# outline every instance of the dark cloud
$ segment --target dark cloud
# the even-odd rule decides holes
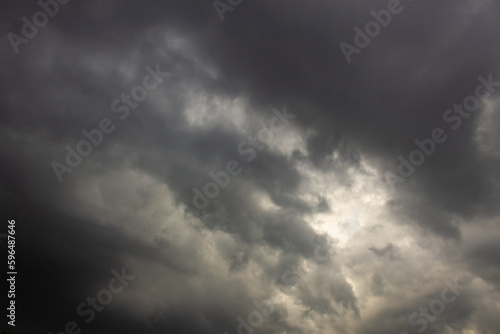
[[[302,1],[242,2],[220,19],[211,1],[69,1],[15,53],[7,34],[22,34],[24,16],[31,20],[40,7],[37,2],[6,4],[2,11],[0,118],[0,209],[4,220],[16,219],[18,281],[16,330],[23,333],[59,331],[72,319],[86,332],[155,333],[238,333],[239,317],[262,333],[384,333],[416,328],[407,319],[441,293],[444,278],[468,276],[470,287],[425,331],[429,333],[494,332],[498,329],[498,214],[499,165],[498,144],[498,91],[480,100],[478,110],[463,118],[456,130],[443,117],[446,111],[475,93],[481,77],[500,81],[498,62],[500,51],[497,41],[499,5],[492,0],[424,2],[401,1],[402,11],[348,63],[338,44],[355,44],[355,25],[362,29],[373,18],[371,12],[386,9],[388,1],[360,2]],[[125,268],[138,277],[87,325],[75,312],[77,305],[107,286],[113,271]],[[384,174],[398,172],[398,155],[409,161],[416,141],[430,138],[437,127],[447,136],[405,182],[390,187]],[[81,131],[97,129],[103,118],[109,118],[115,127],[60,183],[53,167],[54,160],[66,165],[67,145],[76,151],[86,137]],[[122,94],[136,94],[150,67],[169,73],[137,106],[128,105]],[[251,315],[267,313],[253,302],[257,301],[273,309],[257,326]],[[209,202],[202,210],[193,203],[196,187]],[[213,173],[229,177],[228,186],[217,186],[214,180]],[[242,172],[229,176],[227,165],[235,160]],[[213,181],[219,194],[208,197],[206,185]],[[285,111],[296,116],[284,122],[276,114]],[[276,121],[283,127],[268,135]],[[118,98],[122,111],[112,106]]]
[[[397,247],[390,243],[389,243],[384,247],[378,249],[375,247],[370,247],[369,250],[379,257],[384,257],[382,256],[388,255],[389,260],[390,259],[395,259],[397,256]]]

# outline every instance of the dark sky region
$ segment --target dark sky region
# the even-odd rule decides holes
[[[2,1],[0,55],[0,197],[2,221],[0,233],[8,233],[8,220],[15,220],[16,243],[15,328],[7,323],[7,237],[1,239],[3,330],[10,333],[276,334],[331,333],[362,334],[500,334],[500,151],[500,2],[493,0],[376,0],[254,1],[250,0],[38,1]]]

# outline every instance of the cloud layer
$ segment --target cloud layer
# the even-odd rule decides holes
[[[28,39],[24,25],[41,9],[39,3],[8,4],[2,14],[0,117],[0,190],[2,218],[16,220],[17,294],[16,332],[63,332],[67,322],[74,321],[84,333],[254,333],[398,333],[487,334],[499,332],[500,291],[499,206],[500,175],[498,93],[500,48],[498,41],[500,3],[488,0],[424,2],[400,1],[401,11],[348,63],[339,45],[343,42],[356,46],[356,33],[388,6],[388,1],[226,1],[226,12],[208,1],[95,1],[59,3],[56,13]],[[135,278],[88,324],[77,312],[77,305],[97,295],[123,267]],[[417,141],[432,138],[434,129],[441,129],[447,137],[408,178],[398,175],[399,155],[409,162]],[[455,110],[483,84],[475,111],[461,113]],[[11,32],[27,40],[13,44]],[[389,182],[387,171],[398,177],[398,182]]]

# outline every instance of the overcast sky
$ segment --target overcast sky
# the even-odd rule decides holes
[[[16,327],[9,326],[4,315],[0,329],[16,333],[273,334],[407,334],[500,334],[500,113],[500,2],[493,0],[344,0],[253,1],[247,0],[40,1],[4,1],[0,13],[0,160],[1,233],[7,233],[7,219],[16,219]],[[7,278],[7,239],[1,239],[3,276]],[[2,283],[3,305],[7,307],[7,285]]]

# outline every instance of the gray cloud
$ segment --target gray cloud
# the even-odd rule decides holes
[[[498,211],[499,167],[498,144],[498,93],[481,100],[481,105],[453,131],[442,114],[474,93],[480,75],[500,80],[497,37],[499,5],[492,1],[401,2],[404,8],[348,65],[338,45],[343,41],[353,43],[355,25],[363,28],[372,18],[370,11],[387,8],[387,1],[363,2],[242,2],[221,22],[210,1],[147,1],[69,2],[15,53],[6,34],[22,34],[24,15],[30,20],[40,7],[37,3],[7,4],[1,14],[2,52],[0,105],[1,217],[17,220],[18,290],[17,330],[22,333],[59,331],[72,319],[88,332],[153,333],[238,333],[238,316],[245,320],[257,310],[253,301],[272,303],[274,310],[255,330],[264,333],[383,333],[417,329],[407,319],[441,293],[443,280],[467,276],[470,286],[425,332],[430,333],[492,333],[498,330]],[[126,266],[138,278],[88,325],[75,313],[76,306],[108,283],[110,270]],[[384,179],[385,171],[397,171],[399,154],[406,158],[416,148],[414,141],[429,138],[434,128],[443,128],[448,136],[406,182],[391,188]],[[110,118],[116,128],[59,183],[51,165],[54,160],[65,164],[67,144],[76,150],[79,142],[86,139],[81,130],[97,129],[102,118]],[[147,66],[157,66],[171,74],[123,119],[112,107],[113,101],[143,82]],[[243,170],[201,211],[193,207],[193,188],[201,189],[233,159]],[[283,107],[296,116],[261,149],[255,146],[253,160],[238,147],[257,135]],[[316,260],[320,237],[326,237],[330,256],[323,263]],[[285,282],[282,276],[297,265],[304,269],[300,276]]]

